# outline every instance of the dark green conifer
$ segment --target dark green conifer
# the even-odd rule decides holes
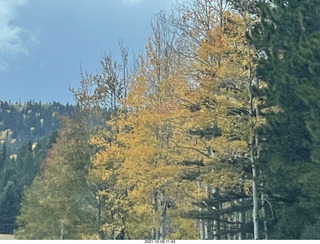
[[[290,1],[279,0],[271,1],[264,1],[260,0],[257,4],[257,15],[262,19],[254,27],[248,36],[251,42],[259,52],[260,60],[257,71],[259,78],[267,82],[268,88],[266,95],[268,104],[271,112],[267,116],[267,123],[260,132],[265,141],[261,155],[261,164],[264,165],[265,189],[269,190],[270,195],[281,197],[282,201],[275,201],[274,206],[276,221],[272,228],[271,238],[280,239],[299,239],[305,236],[305,232],[316,223],[316,218],[319,214],[319,206],[314,203],[319,202],[319,195],[315,189],[315,184],[319,185],[320,173],[319,169],[320,153],[320,126],[319,122],[320,114],[320,44],[320,0]]]

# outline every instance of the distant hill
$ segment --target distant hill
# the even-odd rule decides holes
[[[68,104],[64,105],[56,102],[45,104],[30,101],[26,103],[10,103],[4,101],[0,101],[0,234],[11,234],[16,226],[15,223],[15,217],[19,214],[23,188],[31,184],[35,176],[39,173],[41,161],[45,158],[48,150],[55,141],[57,128],[59,127],[59,115],[64,116],[73,116],[76,110],[74,106]]]
[[[22,104],[20,103],[9,103],[5,101],[0,101],[0,142],[2,145],[5,141],[8,147],[13,148],[18,148],[29,140],[35,141],[44,136],[48,135],[58,128],[59,122],[58,124],[57,114],[71,116],[75,113],[75,107],[69,104],[65,105],[55,102],[43,104],[40,102],[36,102],[30,101]]]

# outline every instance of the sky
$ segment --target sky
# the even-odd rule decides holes
[[[146,39],[151,33],[150,24],[155,15],[161,10],[169,12],[172,6],[173,0],[0,0],[0,100],[15,102],[19,101],[23,102],[31,100],[45,102],[57,101],[63,103],[75,103],[69,87],[78,88],[80,81],[80,71],[98,73],[100,66],[100,61],[104,54],[111,54],[115,57],[119,52],[118,40],[122,39],[124,44],[133,52],[137,54],[143,51]]]

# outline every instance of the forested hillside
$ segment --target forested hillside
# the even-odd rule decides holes
[[[0,113],[0,179],[0,233],[12,233],[14,228],[16,228],[15,219],[19,213],[23,189],[26,186],[31,184],[35,176],[39,173],[41,161],[46,157],[47,151],[55,140],[56,136],[56,132],[59,126],[59,121],[58,116],[70,116],[74,114],[75,108],[69,105],[65,106],[58,103],[43,104],[30,101],[23,104],[17,103],[13,104],[1,100]]]
[[[146,41],[144,53],[130,64],[129,48],[120,43],[120,59],[116,60],[110,55],[103,56],[100,72],[82,74],[80,86],[71,90],[81,111],[73,118],[63,119],[55,142],[44,160],[42,169],[30,186],[25,187],[20,214],[17,218],[16,239],[149,239],[155,240],[176,239],[228,240],[265,239],[319,239],[320,217],[319,165],[320,69],[320,0],[296,1],[272,0],[191,0],[177,3],[171,16],[161,12],[152,20],[150,37]]]
[[[21,104],[21,102],[11,103],[4,101],[0,101],[0,143],[6,143],[9,148],[16,149],[30,140],[35,141],[44,136],[47,136],[58,129],[58,120],[57,118],[58,114],[69,116],[73,115],[75,111],[75,107],[68,104],[64,105],[54,102],[47,104],[43,104],[40,102],[31,101]]]

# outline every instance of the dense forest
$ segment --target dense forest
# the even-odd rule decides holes
[[[0,233],[12,233],[16,227],[15,218],[19,213],[21,200],[24,186],[30,185],[35,177],[39,172],[41,163],[47,155],[47,151],[55,141],[59,124],[59,116],[72,116],[75,112],[75,107],[70,105],[63,106],[59,103],[54,102],[49,104],[43,104],[32,101],[23,104],[19,103],[13,104],[9,102],[0,101],[0,189]]]
[[[3,204],[17,203],[20,195],[9,189],[24,186],[20,212],[16,219],[15,237],[21,239],[151,239],[155,240],[176,239],[228,240],[265,239],[319,239],[320,217],[320,147],[320,91],[320,0],[190,0],[176,3],[171,14],[161,12],[152,20],[151,33],[145,44],[145,51],[132,61],[127,47],[120,42],[119,61],[108,55],[102,58],[100,71],[96,73],[82,73],[79,87],[71,89],[80,111],[61,118],[57,135],[48,137],[41,124],[49,122],[49,117],[36,116],[36,123],[26,124],[29,109],[19,115],[26,132],[21,134],[3,124],[1,160],[7,171],[2,170],[1,181]],[[38,141],[34,150],[33,141],[19,147],[16,159],[6,152],[8,141],[21,140],[22,134]],[[11,109],[2,108],[3,115],[9,116]],[[17,173],[11,173],[7,165],[11,165]],[[15,175],[10,181],[2,175]],[[38,157],[38,145],[44,148]],[[17,205],[12,211],[20,210]]]

